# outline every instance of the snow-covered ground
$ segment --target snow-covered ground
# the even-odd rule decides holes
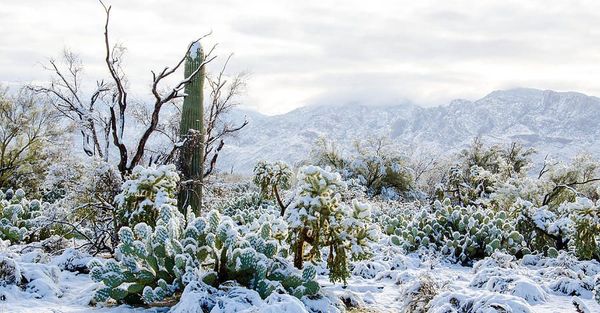
[[[398,248],[387,245],[385,238],[376,247],[375,260],[356,262],[352,268],[353,275],[346,287],[328,282],[327,277],[322,275],[319,279],[327,298],[313,300],[304,298],[302,302],[292,296],[273,294],[263,301],[255,291],[233,286],[229,290],[219,291],[211,296],[216,305],[211,312],[307,312],[312,308],[313,312],[338,312],[335,306],[344,303],[346,307],[366,308],[371,312],[414,312],[420,307],[433,312],[576,312],[572,302],[577,301],[584,304],[589,312],[600,312],[600,306],[595,301],[591,292],[594,277],[600,273],[600,263],[593,261],[578,261],[564,253],[557,258],[544,258],[530,255],[518,261],[507,254],[497,253],[469,267],[452,264],[438,258],[415,254],[403,255]],[[73,271],[91,258],[68,249],[60,256],[51,256],[39,250],[35,250],[21,254],[22,247],[12,246],[2,251],[0,298],[0,312],[167,312],[169,307],[135,308],[127,306],[95,307],[88,305],[97,286],[86,274]],[[206,293],[195,286],[188,286],[184,292],[180,305],[174,308],[174,312],[195,312],[202,297],[206,297]],[[12,276],[21,276],[19,285],[9,284]],[[11,259],[17,262],[10,276],[5,273],[11,273]]]

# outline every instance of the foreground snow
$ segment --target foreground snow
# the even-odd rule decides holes
[[[320,280],[327,297],[319,299],[299,299],[288,295],[273,294],[263,301],[255,291],[233,285],[225,290],[207,289],[199,284],[192,283],[186,288],[178,305],[170,309],[177,313],[199,312],[201,305],[211,305],[213,312],[340,312],[345,307],[367,308],[375,312],[393,312],[426,309],[430,312],[574,312],[573,300],[583,309],[592,312],[600,312],[600,306],[592,298],[591,290],[595,276],[600,273],[600,263],[593,261],[578,261],[565,253],[556,258],[544,258],[530,255],[519,261],[508,255],[497,253],[469,267],[451,264],[431,256],[402,255],[397,248],[385,244],[385,240],[377,247],[375,260],[355,263],[352,270],[353,274],[346,287],[329,283],[324,275]],[[14,260],[17,275],[22,276],[20,285],[9,284],[5,275],[0,287],[0,312],[168,312],[170,307],[150,308],[135,308],[127,306],[99,307],[89,306],[94,291],[98,286],[86,274],[75,271],[91,258],[68,249],[60,256],[51,256],[38,249],[24,253],[22,248],[13,246],[1,253],[3,260]]]

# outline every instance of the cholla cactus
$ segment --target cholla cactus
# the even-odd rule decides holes
[[[334,282],[341,281],[345,283],[350,274],[348,270],[348,258],[357,260],[366,258],[370,253],[367,243],[376,240],[378,233],[376,227],[370,224],[370,207],[354,201],[351,207],[341,204],[339,200],[340,196],[338,192],[344,185],[339,174],[314,166],[309,166],[301,169],[299,177],[300,185],[296,202],[286,215],[290,229],[291,251],[294,255],[294,265],[298,268],[302,268],[304,260],[321,261],[321,248],[329,246],[329,254],[327,258],[330,280]],[[310,245],[310,250],[305,255],[305,244]]]
[[[228,280],[234,280],[247,287],[258,291],[264,299],[275,290],[285,290],[289,293],[300,298],[305,295],[315,295],[319,290],[319,285],[315,280],[314,269],[307,269],[305,274],[297,270],[284,258],[285,252],[280,242],[287,236],[287,229],[282,227],[281,218],[271,215],[265,214],[255,220],[249,225],[237,226],[230,217],[222,216],[216,211],[210,211],[206,217],[196,219],[192,224],[201,225],[197,237],[199,246],[207,247],[208,257],[215,261],[212,271],[203,276],[203,281],[216,286]]]
[[[47,204],[43,203],[38,200],[26,200],[25,193],[21,188],[15,191],[9,189],[4,193],[0,192],[0,211],[1,215],[0,222],[0,239],[5,240],[9,240],[14,243],[30,240],[32,234],[41,223],[42,219],[42,207]]]
[[[254,169],[254,182],[260,189],[262,197],[266,199],[276,199],[277,202],[281,209],[281,215],[283,216],[287,206],[283,203],[279,190],[284,189],[289,189],[291,186],[291,181],[293,173],[287,163],[279,161],[274,163],[270,163],[265,161],[259,161]]]
[[[574,242],[577,258],[584,259],[600,258],[600,250],[598,237],[600,233],[600,202],[595,203],[590,199],[578,197],[574,203],[566,204],[568,213],[570,211],[575,224],[574,235]]]
[[[135,225],[142,222],[150,226],[154,227],[160,211],[163,206],[169,207],[176,206],[177,202],[175,194],[179,177],[174,165],[163,165],[156,167],[154,166],[146,168],[141,166],[136,166],[128,180],[123,183],[122,191],[115,199],[119,207],[121,221],[123,225]]]
[[[316,293],[319,289],[309,269],[305,277],[282,257],[286,255],[281,243],[288,236],[284,221],[278,214],[261,214],[242,226],[237,226],[233,219],[214,210],[201,217],[196,217],[192,214],[188,215],[188,224],[178,209],[176,201],[171,198],[172,182],[178,178],[170,172],[175,169],[171,167],[138,170],[136,179],[128,181],[120,200],[124,204],[134,204],[136,208],[157,216],[154,225],[141,221],[132,228],[123,226],[119,232],[120,243],[116,250],[116,258],[103,264],[93,260],[89,265],[91,278],[105,285],[95,293],[95,299],[100,302],[112,299],[120,303],[151,303],[163,300],[184,287],[189,281],[199,279],[216,287],[229,280],[236,280],[239,284],[257,290],[264,298],[275,290],[285,290],[299,297]],[[289,282],[289,276],[302,277],[299,283]],[[130,214],[129,218],[147,218],[139,214]],[[283,277],[276,273],[285,273]]]

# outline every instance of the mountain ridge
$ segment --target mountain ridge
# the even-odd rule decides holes
[[[243,118],[242,113],[246,113],[250,123],[236,137],[229,140],[222,153],[219,168],[223,171],[230,171],[248,174],[258,160],[283,160],[293,164],[307,157],[315,140],[324,135],[342,148],[349,148],[354,140],[375,136],[389,136],[394,143],[407,149],[426,147],[434,151],[451,153],[468,146],[474,137],[481,137],[486,144],[504,143],[518,141],[529,147],[537,148],[539,155],[549,154],[558,158],[569,158],[583,150],[598,156],[600,151],[600,98],[573,91],[561,92],[528,88],[515,88],[506,90],[496,90],[477,100],[455,99],[445,105],[433,107],[423,107],[407,102],[394,105],[369,105],[360,103],[304,106],[284,114],[269,116],[253,111],[240,110],[233,113],[236,119]]]

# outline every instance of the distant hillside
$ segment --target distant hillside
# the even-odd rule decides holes
[[[401,146],[414,147],[427,146],[434,150],[450,152],[464,148],[478,135],[487,143],[498,143],[519,141],[538,150],[541,156],[548,154],[562,159],[583,151],[600,155],[600,99],[575,92],[556,92],[548,90],[524,89],[512,89],[501,91],[495,91],[477,101],[455,100],[445,106],[425,108],[406,103],[384,106],[372,106],[359,104],[315,106],[303,107],[282,115],[266,116],[256,112],[240,111],[233,112],[235,119],[246,115],[250,123],[236,138],[229,141],[221,157],[220,170],[249,173],[258,159],[283,160],[293,164],[307,157],[315,140],[322,135],[334,140],[341,147],[348,147],[356,139],[376,135],[389,135],[394,142]]]

